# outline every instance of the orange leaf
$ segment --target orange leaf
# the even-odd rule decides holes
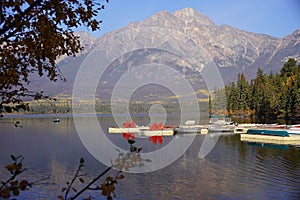
[[[118,179],[124,179],[125,177],[125,176],[121,174],[122,175],[119,175]]]

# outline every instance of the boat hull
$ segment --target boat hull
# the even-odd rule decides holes
[[[289,137],[289,134],[287,130],[280,130],[276,129],[272,130],[266,129],[248,129],[247,132],[247,134],[259,135],[276,136],[285,137]]]
[[[295,134],[300,135],[300,128],[291,128],[287,130],[289,134]]]

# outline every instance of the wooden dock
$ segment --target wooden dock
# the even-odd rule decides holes
[[[128,128],[120,127],[109,127],[108,130],[109,133],[138,133],[145,130],[149,130],[149,127],[146,127],[143,126],[139,127],[132,127]]]
[[[144,130],[138,133],[139,135],[148,136],[173,136],[174,134],[174,130],[172,129],[163,129],[161,130]]]
[[[241,137],[241,141],[254,142],[268,143],[277,144],[283,144],[296,145],[300,145],[300,135],[293,134],[289,134],[289,136],[280,136],[268,135],[250,134],[241,134],[240,137]]]
[[[152,130],[148,127],[146,127],[140,126],[142,127],[127,128],[119,127],[121,128],[114,127],[110,127],[108,128],[108,132],[114,134],[114,133],[118,134],[127,133],[136,133],[137,135],[146,136],[173,136],[174,134],[174,129],[172,128],[163,128],[159,130]]]

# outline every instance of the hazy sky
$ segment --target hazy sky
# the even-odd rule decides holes
[[[246,31],[266,34],[277,37],[283,37],[293,32],[298,28],[300,28],[300,0],[110,0],[105,9],[101,12],[100,17],[103,21],[101,31],[92,34],[95,36],[99,36],[103,34],[123,27],[132,22],[140,21],[160,11],[165,10],[172,12],[187,7],[193,8],[209,17],[215,24],[220,25],[226,24]]]

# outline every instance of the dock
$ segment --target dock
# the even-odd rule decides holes
[[[241,137],[241,141],[254,142],[266,143],[279,144],[299,145],[300,145],[300,135],[294,134],[289,134],[289,136],[282,136],[270,135],[266,135],[260,134],[262,135],[256,134],[249,134],[245,133],[247,134],[241,134],[240,137]]]
[[[146,127],[143,126],[139,127],[131,127],[133,128],[129,127],[131,128],[119,127],[109,127],[108,130],[109,133],[137,133],[147,130],[149,130],[150,127]]]
[[[174,134],[174,130],[172,129],[164,129],[160,130],[144,130],[139,132],[138,134],[144,136],[151,136],[149,137],[154,136],[173,136]]]
[[[165,126],[161,123],[154,123],[150,126],[136,126],[134,122],[128,122],[124,123],[123,127],[109,127],[108,130],[109,133],[134,133],[137,135],[150,137],[153,136],[173,136],[174,134],[174,127],[172,126]]]

